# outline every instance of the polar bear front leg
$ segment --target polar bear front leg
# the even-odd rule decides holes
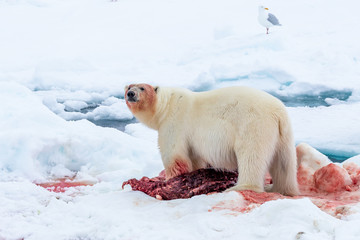
[[[179,140],[175,140],[172,138],[168,138],[165,140],[159,135],[159,143],[160,151],[164,167],[165,167],[166,178],[167,180],[176,176],[186,173],[191,172],[193,169],[192,163],[188,155],[188,151],[183,139],[175,138]]]
[[[180,157],[178,154],[176,157],[172,157],[169,161],[167,165],[165,167],[166,178],[167,180],[169,179],[185,173],[191,172],[192,171],[191,162],[185,157]]]

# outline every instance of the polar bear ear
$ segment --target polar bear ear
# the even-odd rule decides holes
[[[159,87],[160,86],[155,86],[154,89],[155,93],[158,93]]]

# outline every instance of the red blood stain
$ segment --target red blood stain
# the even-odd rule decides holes
[[[235,212],[243,213],[247,212],[256,207],[261,205],[266,202],[279,199],[296,199],[308,197],[317,207],[331,215],[339,218],[352,213],[351,208],[354,205],[360,202],[360,192],[359,188],[360,182],[360,167],[353,163],[348,163],[341,167],[335,164],[331,163],[314,172],[314,171],[307,167],[300,165],[298,169],[297,177],[301,196],[291,197],[284,196],[278,193],[267,193],[269,192],[258,193],[251,191],[238,191],[243,196],[244,200],[240,207],[228,203],[223,201],[216,205],[210,210],[229,209]]]
[[[309,192],[316,191],[313,175],[312,173],[311,175],[311,169],[308,168],[302,165],[300,165],[298,169],[297,175],[297,179],[299,187],[300,192]]]
[[[317,207],[333,216],[340,218],[344,216],[352,213],[351,206],[360,202],[360,192],[359,188],[360,182],[360,167],[354,163],[347,163],[342,167],[331,163],[315,171],[310,168],[302,165],[298,168],[297,178],[301,195],[294,197],[284,196],[278,193],[265,192],[258,193],[248,190],[238,192],[243,196],[243,201],[238,202],[233,200],[223,201],[215,205],[209,211],[225,209],[233,210],[234,214],[248,212],[254,208],[261,205],[266,202],[279,199],[290,199],[309,198]],[[64,192],[70,188],[76,187],[93,185],[93,183],[84,181],[76,181],[73,179],[58,179],[51,182],[36,184],[52,192]],[[178,162],[174,165],[181,172],[187,169],[187,165]],[[162,171],[160,176],[149,180],[153,181],[160,180],[164,181],[164,171]],[[265,178],[265,185],[271,184],[271,178],[268,173]]]
[[[346,189],[346,186],[352,185],[352,181],[349,174],[348,173],[345,169],[339,166],[332,163],[326,166],[319,169],[314,173],[314,179],[315,187],[320,190],[322,190],[329,193],[338,191]]]
[[[279,193],[269,193],[267,192],[259,193],[249,190],[243,190],[245,191],[240,191],[245,200],[252,203],[261,204],[265,203],[265,202],[273,200],[286,198],[286,196],[282,195]]]
[[[292,197],[284,196],[278,193],[268,192],[257,193],[249,190],[237,192],[242,196],[242,200],[236,199],[226,200],[219,202],[208,211],[223,209],[232,210],[232,214],[237,214],[247,212],[256,207],[261,205],[266,202],[279,199],[291,199],[308,198],[318,207],[322,210],[336,217],[340,217],[351,213],[351,206],[360,202],[360,166],[352,163],[347,163],[342,167],[333,163],[320,165],[316,165],[315,169],[310,165],[305,162],[298,167],[297,178],[300,192],[299,196]],[[131,179],[123,183],[123,187],[128,184],[135,190],[141,191],[160,200],[163,199],[167,200],[181,198],[189,198],[195,195],[204,194],[210,194],[223,191],[227,188],[233,186],[236,182],[237,172],[219,171],[211,169],[201,169],[165,180],[164,171],[162,171],[158,177],[153,178]],[[188,166],[181,161],[177,161],[172,168],[182,173]],[[270,189],[272,181],[271,177],[268,173],[265,177],[264,182],[266,189]]]
[[[165,170],[163,170],[159,173],[159,177],[162,178],[166,178],[166,174]]]
[[[209,210],[210,212],[214,210],[229,210],[234,211],[230,214],[232,215],[238,215],[238,213],[246,213],[259,206],[266,202],[275,200],[280,199],[295,199],[300,197],[290,197],[279,194],[281,193],[265,192],[259,193],[249,190],[245,190],[243,191],[239,191],[238,193],[242,195],[243,199],[243,200],[240,205],[240,203],[232,200],[222,201],[217,204],[214,206]]]
[[[348,162],[343,165],[344,169],[346,169],[346,170],[350,176],[353,182],[353,184],[358,185],[356,184],[360,183],[360,166],[352,162]]]
[[[144,88],[144,91],[138,92],[140,91],[135,91],[136,94],[138,98],[138,102],[128,102],[126,98],[126,103],[129,109],[135,114],[141,112],[147,112],[152,114],[153,115],[155,113],[156,109],[156,93],[154,88],[150,85],[142,83],[143,84],[131,84],[127,90],[125,92],[125,97],[127,94],[129,89],[134,87],[139,88]]]
[[[51,182],[41,183],[36,183],[36,185],[40,186],[52,192],[62,193],[71,188],[82,186],[90,186],[94,184],[89,182],[83,181],[75,181],[72,179],[64,178],[62,179],[58,179]]]
[[[174,163],[169,169],[169,170],[166,174],[166,178],[168,179],[179,175],[184,174],[189,172],[189,165],[184,161],[180,159],[176,159]]]

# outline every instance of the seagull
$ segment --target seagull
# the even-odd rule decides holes
[[[263,7],[265,6],[259,6],[259,12],[258,19],[259,23],[267,29],[266,35],[267,34],[269,33],[269,28],[273,26],[281,26],[278,19],[272,14],[267,11],[270,9]]]

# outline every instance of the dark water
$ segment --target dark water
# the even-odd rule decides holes
[[[358,153],[350,151],[336,150],[337,151],[330,149],[317,149],[317,150],[325,155],[331,160],[334,162],[342,162],[347,159],[352,157],[358,155]]]
[[[291,107],[310,107],[327,106],[325,107],[331,106],[325,100],[326,98],[337,99],[342,101],[346,101],[352,95],[352,91],[348,90],[337,90],[331,89],[333,90],[328,90],[315,94],[295,94],[287,96],[280,95],[274,92],[267,92],[270,94],[280,99],[286,106]],[[215,86],[209,85],[202,85],[192,90],[196,92],[201,92],[211,90]],[[218,81],[220,82],[237,81],[243,77],[237,77],[233,79],[222,79]],[[281,86],[288,86],[292,84],[292,80],[288,82],[286,82]]]
[[[96,125],[103,127],[108,127],[117,129],[121,131],[123,131],[125,130],[125,126],[129,124],[139,122],[135,118],[128,120],[108,119],[101,119],[97,120],[91,119],[87,119]],[[98,103],[88,103],[88,107],[81,109],[80,112],[84,114],[88,113],[93,111],[100,106],[102,106]]]
[[[81,113],[85,114],[89,112],[91,112],[96,109],[96,108],[100,106],[100,105],[95,103],[91,103],[87,105],[89,106],[80,110]]]
[[[291,107],[306,107],[304,106],[311,107],[326,106],[326,107],[330,106],[325,100],[326,98],[330,98],[337,99],[342,101],[346,101],[351,95],[352,93],[351,91],[347,91],[329,90],[330,91],[325,91],[318,93],[320,94],[313,95],[307,94],[303,94],[288,96],[283,96],[275,94],[270,92],[272,95],[280,99],[286,106]]]
[[[117,129],[121,131],[125,131],[126,124],[127,125],[132,123],[136,123],[138,121],[134,118],[130,120],[113,120],[109,119],[93,120],[88,120],[99,126],[104,127],[109,127]]]
[[[346,160],[351,157],[352,157],[351,155],[350,157],[348,156],[338,155],[334,154],[330,154],[322,153],[325,155],[333,162],[337,162],[340,163]]]

